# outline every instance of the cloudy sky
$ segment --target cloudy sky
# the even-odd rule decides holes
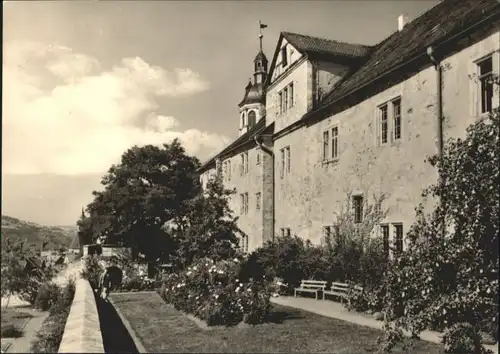
[[[242,97],[248,78],[252,76],[253,59],[258,49],[258,20],[269,25],[264,34],[264,49],[270,61],[280,31],[289,31],[345,41],[373,45],[397,29],[397,16],[404,13],[412,20],[438,1],[352,1],[216,1],[63,1],[22,1],[4,2],[3,92],[2,201],[2,213],[44,224],[74,224],[81,207],[91,200],[91,191],[99,187],[100,176],[132,145],[159,144],[179,137],[187,151],[203,160],[211,156],[237,136],[238,124],[237,104]]]

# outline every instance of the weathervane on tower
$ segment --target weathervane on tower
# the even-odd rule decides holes
[[[262,29],[267,28],[267,25],[262,23],[261,22],[259,19],[259,35],[260,49],[261,53],[262,51],[262,40],[263,38]]]

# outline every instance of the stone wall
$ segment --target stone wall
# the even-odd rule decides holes
[[[83,279],[78,279],[75,284],[75,294],[59,349],[58,353],[105,353],[104,348],[96,302],[93,291],[88,281]]]
[[[255,144],[236,150],[232,156],[224,160],[224,162],[230,161],[231,172],[231,177],[229,180],[225,175],[224,182],[225,189],[236,189],[236,193],[231,196],[229,204],[230,207],[238,218],[238,226],[248,237],[248,250],[252,251],[261,245],[263,229],[262,212],[262,184],[264,161],[263,163],[264,154]],[[241,171],[241,153],[248,153],[248,171],[242,174]],[[242,213],[241,193],[248,193],[248,209],[247,213]],[[257,211],[256,202],[256,193],[261,193],[261,208]],[[256,158],[259,154],[259,159]]]

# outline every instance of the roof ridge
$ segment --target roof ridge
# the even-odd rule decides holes
[[[345,77],[323,99],[319,110],[341,99],[387,74],[396,68],[417,55],[425,54],[425,49],[430,45],[434,45],[458,35],[464,31],[474,27],[486,20],[500,14],[500,2],[493,0],[444,0],[429,9],[411,21],[400,31],[396,31],[380,41],[368,56],[366,61],[362,66]],[[444,10],[448,10],[450,19],[443,21],[439,14]],[[422,33],[433,25],[438,30],[428,33]],[[485,10],[496,10],[494,13],[484,18]],[[418,33],[420,37],[416,38],[414,33]]]
[[[287,31],[282,31],[281,34],[285,35],[283,36],[290,35],[295,35],[309,38],[313,39],[317,39],[325,41],[333,42],[337,44],[343,44],[348,45],[359,46],[369,48],[373,48],[374,46],[373,45],[369,45],[357,43],[355,43],[333,39],[315,36],[300,33]]]

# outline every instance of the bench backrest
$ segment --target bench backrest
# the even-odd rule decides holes
[[[363,292],[363,288],[359,286],[352,284],[343,283],[339,282],[333,282],[331,286],[331,290],[333,291],[346,292],[346,293],[352,290]]]
[[[302,280],[301,283],[301,287],[303,288],[320,289],[324,289],[326,286],[327,282],[325,281],[307,280]]]

